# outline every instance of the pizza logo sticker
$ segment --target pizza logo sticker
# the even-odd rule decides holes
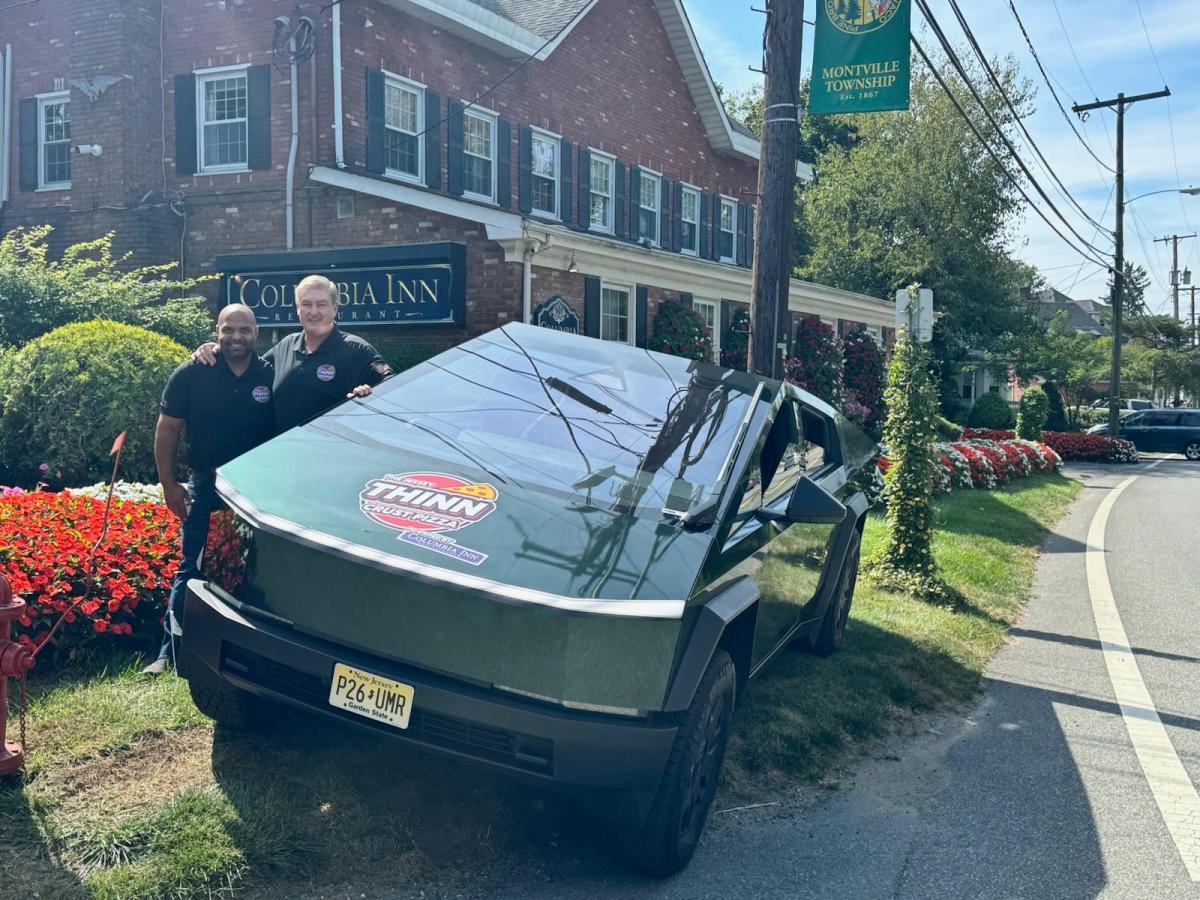
[[[420,472],[387,475],[368,481],[359,495],[360,510],[373,522],[401,532],[397,539],[478,566],[488,555],[462,546],[450,534],[483,520],[495,509],[499,498],[498,491],[490,484],[469,482],[457,477],[441,473]]]
[[[336,369],[334,365],[330,364],[321,364],[316,370],[316,377],[323,382],[329,382],[335,377]]]
[[[252,396],[254,400],[260,403],[265,403],[269,401],[271,397],[271,388],[265,385],[259,385],[252,389]]]

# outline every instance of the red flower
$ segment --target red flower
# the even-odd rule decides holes
[[[93,622],[93,629],[98,633],[103,633],[107,631],[109,627],[109,625],[107,621],[103,619],[98,619]]]

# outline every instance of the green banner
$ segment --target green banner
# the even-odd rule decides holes
[[[910,0],[817,0],[813,66],[808,112],[812,114],[856,113],[903,109],[909,107],[909,74]]]

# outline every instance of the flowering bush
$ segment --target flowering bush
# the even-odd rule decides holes
[[[994,489],[1012,479],[1057,470],[1061,463],[1061,458],[1052,448],[1035,442],[1018,440],[997,441],[983,440],[971,440],[946,443],[939,442],[932,445],[939,464],[935,493],[944,493],[961,489]],[[877,469],[884,474],[892,464],[885,454],[877,460]]]
[[[743,308],[738,308],[732,313],[728,329],[721,334],[721,366],[747,372],[749,340],[750,320],[749,311]]]
[[[706,333],[704,322],[694,310],[678,301],[666,301],[659,306],[654,318],[652,335],[649,341],[649,349],[698,361],[710,361],[712,357],[712,337]]]
[[[885,357],[882,349],[873,337],[865,330],[859,329],[846,336],[842,342],[843,379],[845,399],[845,412],[854,419],[856,410],[851,409],[852,400],[862,408],[861,420],[869,430],[878,429],[883,417],[883,398],[885,367]]]
[[[1105,435],[1091,435],[1079,433],[1043,431],[1043,443],[1052,448],[1065,460],[1125,463],[1138,461],[1137,450],[1131,442],[1122,438],[1112,438]]]
[[[60,616],[66,611],[64,624],[55,635],[55,643],[76,645],[103,633],[151,636],[159,632],[166,598],[178,565],[178,522],[162,504],[114,500],[107,533],[95,556],[97,583],[89,599],[70,612],[66,612],[85,593],[90,577],[86,570],[89,553],[102,528],[104,501],[88,495],[45,491],[9,494],[0,498],[0,568],[15,591],[29,606],[17,622],[17,639],[27,645],[41,645]]]
[[[113,489],[114,500],[131,501],[146,503],[162,503],[161,487],[157,484],[148,484],[132,482],[117,481]],[[87,496],[103,500],[107,497],[108,485],[103,482],[84,487],[67,489],[68,493],[79,496]]]
[[[1004,429],[978,428],[967,427],[962,429],[961,438],[964,440],[981,440],[998,441],[1013,440],[1016,436],[1013,431]]]
[[[785,379],[808,391],[835,406],[842,406],[842,354],[839,342],[831,327],[823,323],[815,315],[803,319],[797,327],[792,355],[784,360]],[[858,402],[864,404],[864,398],[858,397]]]

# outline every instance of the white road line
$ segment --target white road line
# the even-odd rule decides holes
[[[1200,798],[1171,743],[1144,682],[1118,612],[1106,567],[1104,538],[1109,515],[1117,499],[1139,476],[1135,475],[1124,480],[1107,494],[1094,515],[1087,537],[1086,570],[1091,603],[1108,673],[1131,741],[1164,821],[1192,880],[1200,882]],[[1147,468],[1153,468],[1164,460],[1160,459]]]

